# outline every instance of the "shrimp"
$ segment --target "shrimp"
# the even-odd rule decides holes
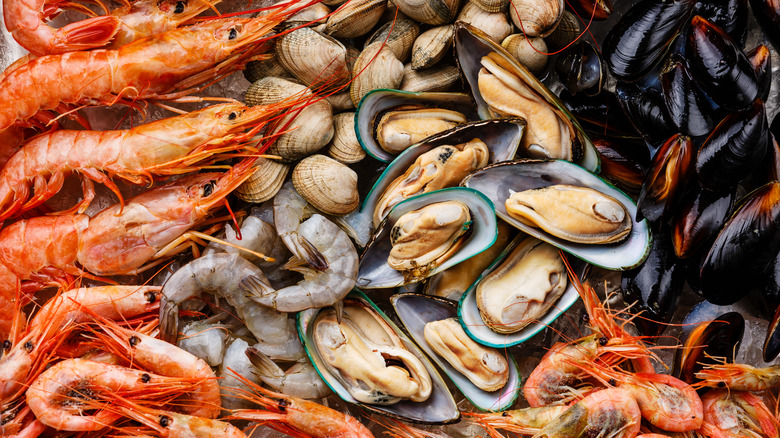
[[[325,383],[310,362],[297,363],[285,372],[267,356],[255,348],[247,348],[246,354],[256,369],[255,375],[268,385],[278,391],[291,396],[307,399],[323,398],[333,393]]]
[[[114,412],[102,409],[92,413],[85,412],[84,406],[79,400],[98,397],[96,393],[110,391],[112,395],[118,395],[138,401],[157,404],[169,403],[178,396],[192,388],[193,382],[152,374],[145,371],[80,359],[66,359],[56,364],[42,373],[30,386],[26,393],[27,404],[40,422],[55,429],[70,431],[86,431],[101,430],[121,417]]]
[[[704,409],[704,419],[702,424],[701,431],[705,436],[713,438],[746,437],[752,437],[759,438],[763,437],[778,438],[778,432],[774,418],[765,404],[757,397],[749,392],[729,390],[714,390],[706,393],[702,398]]]
[[[282,187],[274,198],[274,224],[279,235],[290,251],[301,260],[304,260],[316,269],[323,271],[328,268],[328,263],[324,256],[317,248],[298,232],[301,223],[306,215],[308,204],[296,191],[291,181],[287,181]]]
[[[67,174],[77,172],[83,177],[84,198],[75,208],[82,214],[95,195],[91,181],[102,183],[109,187],[123,204],[123,198],[118,188],[109,177],[117,176],[133,184],[152,184],[152,175],[170,175],[191,172],[220,157],[220,153],[231,151],[252,138],[267,120],[285,108],[287,104],[249,107],[237,102],[212,106],[179,116],[163,119],[126,130],[103,131],[75,130],[60,130],[36,136],[11,157],[0,172],[0,220],[36,207],[56,194],[61,188]],[[247,133],[241,132],[248,127],[253,128]]]
[[[440,430],[437,432],[430,430],[423,430],[389,417],[371,417],[371,420],[389,429],[384,433],[387,435],[394,438],[452,438],[451,436]]]
[[[337,304],[351,291],[355,284],[358,271],[358,257],[356,249],[348,236],[332,222],[321,215],[315,214],[298,227],[298,234],[314,245],[325,258],[327,265],[326,270],[320,271],[302,265],[303,261],[294,257],[284,268],[302,273],[305,278],[296,284],[276,291],[269,291],[263,287],[257,277],[251,276],[241,280],[242,285],[254,294],[249,297],[259,304],[285,312],[295,312],[312,308],[318,308]]]
[[[242,398],[251,400],[263,409],[240,409],[232,410],[230,415],[224,418],[228,420],[245,420],[266,423],[273,428],[295,437],[332,438],[373,438],[372,434],[360,421],[349,415],[310,401],[267,390],[245,379],[241,378],[250,387],[249,391],[236,390],[236,396]]]
[[[68,276],[84,276],[90,278],[105,275],[134,274],[152,266],[163,257],[176,252],[187,237],[187,231],[203,222],[210,214],[222,205],[225,196],[252,174],[253,159],[241,161],[227,173],[205,173],[189,175],[132,198],[123,208],[115,204],[92,218],[82,214],[42,217],[19,221],[0,231],[0,301],[12,302],[17,282],[22,282],[22,290],[31,293],[47,285],[69,283]],[[12,316],[4,313],[0,318],[0,338],[8,336],[12,324]]]
[[[519,434],[530,435],[537,433],[548,424],[553,421],[570,408],[568,406],[558,405],[559,406],[533,407],[500,412],[496,413],[463,413],[474,420],[473,421],[487,430],[494,438],[501,436],[495,433],[495,429],[501,429]]]
[[[239,429],[228,422],[154,409],[125,402],[129,407],[122,406],[118,408],[125,416],[141,423],[151,431],[147,436],[153,437],[210,438],[214,437],[227,438],[246,438],[245,434]],[[143,432],[135,427],[119,427],[118,432],[129,429],[129,435],[138,436]]]
[[[763,368],[756,368],[746,364],[721,363],[707,365],[700,371],[695,374],[696,379],[702,379],[696,386],[718,388],[726,387],[729,389],[739,391],[759,391],[768,390],[780,386],[780,365],[775,365]]]

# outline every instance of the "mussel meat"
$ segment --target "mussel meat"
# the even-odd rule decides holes
[[[410,146],[434,134],[448,130],[459,124],[467,121],[466,116],[459,112],[447,109],[437,108],[425,108],[418,105],[411,105],[394,108],[378,115],[375,121],[375,136],[380,147],[391,154],[398,154]]]

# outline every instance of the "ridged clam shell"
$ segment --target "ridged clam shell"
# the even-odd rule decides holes
[[[457,14],[460,4],[460,0],[396,0],[394,2],[403,13],[415,20],[426,24],[435,25],[439,25],[451,23]]]
[[[332,141],[328,148],[328,154],[335,159],[340,162],[349,164],[361,161],[366,155],[357,138],[355,127],[355,112],[346,112],[335,115],[334,120],[335,133]]]
[[[512,33],[512,28],[505,14],[499,12],[493,13],[485,11],[473,2],[469,1],[463,7],[457,19],[459,21],[465,22],[478,29],[494,41],[499,43]]]
[[[299,25],[302,24],[319,23],[315,26],[311,26],[312,29],[318,32],[323,32],[325,28],[328,16],[332,10],[323,2],[321,3],[316,3],[297,12],[289,17],[285,22],[286,23]]]
[[[445,25],[436,27],[428,30],[419,35],[414,42],[412,50],[411,61],[411,69],[416,70],[431,67],[442,59],[450,48],[452,44],[452,36],[454,28],[452,25]]]
[[[409,58],[415,39],[419,36],[421,31],[418,23],[400,14],[394,21],[388,22],[375,31],[365,42],[364,48],[373,43],[385,41],[387,45],[393,52],[400,61],[404,62]]]
[[[293,78],[292,74],[287,71],[278,61],[275,56],[270,58],[262,60],[249,62],[244,71],[245,78],[251,83],[253,83],[265,77]]]
[[[399,87],[400,90],[416,92],[435,92],[446,91],[458,81],[459,77],[459,73],[457,67],[450,65],[441,65],[432,67],[427,69],[413,70],[410,63],[404,67],[404,73],[403,80]]]
[[[557,51],[562,49],[571,43],[580,35],[581,31],[580,23],[579,22],[575,15],[568,11],[565,11],[560,21],[556,27],[548,36],[544,37],[547,46],[550,51]]]
[[[275,131],[288,131],[278,137],[269,150],[271,154],[281,156],[284,160],[291,161],[297,160],[313,153],[320,149],[330,142],[334,132],[332,110],[329,103],[323,99],[312,103],[303,104],[306,107],[292,115],[285,116],[275,124]],[[276,103],[293,97],[297,98],[312,95],[311,91],[301,84],[280,78],[266,77],[252,84],[246,92],[245,99],[246,103],[251,106]],[[295,118],[290,122],[291,117]]]
[[[334,38],[306,27],[304,27],[278,37],[275,44],[275,55],[280,64],[289,71],[298,79],[307,86],[311,86],[315,81],[319,84],[325,83],[342,84],[350,79],[351,73],[347,66],[347,50],[345,46]]]
[[[300,161],[293,171],[292,176],[293,185],[300,195],[316,208],[325,213],[335,215],[344,215],[356,210],[359,203],[359,198],[357,188],[357,175],[353,170],[341,163],[323,155],[313,155]]]
[[[509,0],[471,0],[479,7],[487,12],[495,13],[496,12],[500,12],[506,9],[509,3]]]
[[[547,46],[544,39],[540,38],[527,38],[521,34],[512,34],[505,38],[501,44],[510,54],[533,73],[538,74],[544,71],[548,61]]]
[[[544,37],[548,35],[556,28],[562,17],[565,5],[563,0],[511,0],[509,9],[511,18],[516,27],[523,30],[526,35],[532,37]]]
[[[259,158],[255,165],[256,169],[250,178],[240,185],[234,192],[241,200],[253,203],[261,203],[274,197],[281,187],[290,169],[289,165],[276,161],[263,158]]]
[[[352,110],[356,107],[352,102],[349,91],[345,91],[340,93],[330,95],[326,99],[331,106],[334,112]]]
[[[377,42],[366,47],[357,59],[353,68],[353,81],[350,88],[350,96],[354,105],[357,106],[362,97],[372,90],[382,88],[396,89],[401,83],[404,75],[404,67],[389,48],[381,42]]]
[[[352,0],[332,14],[328,19],[324,32],[336,38],[355,38],[364,35],[369,32],[380,19],[387,5],[387,0]]]

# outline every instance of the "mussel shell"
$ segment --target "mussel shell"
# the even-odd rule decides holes
[[[696,15],[692,20],[689,30],[686,43],[686,56],[690,71],[696,82],[709,97],[719,105],[730,110],[739,110],[748,107],[758,95],[758,86],[754,69],[745,55],[729,36],[720,28],[703,18]]]
[[[661,82],[665,104],[671,119],[683,134],[694,136],[706,135],[715,126],[711,114],[711,110],[706,97],[697,87],[684,61],[673,56],[661,74]]]
[[[777,0],[750,0],[750,4],[753,15],[758,22],[764,34],[769,40],[776,50],[780,49],[780,2]]]
[[[748,21],[748,4],[747,0],[701,0],[696,2],[694,8],[693,15],[701,16],[719,27],[731,37],[740,47],[744,45],[747,33]]]
[[[543,98],[563,117],[569,118],[575,131],[575,140],[582,146],[582,156],[578,163],[587,169],[593,171],[598,171],[599,165],[599,157],[591,142],[575,118],[557,96],[553,93],[530,72],[502,47],[488,38],[481,32],[465,23],[459,22],[455,24],[454,42],[455,54],[462,76],[470,88],[477,105],[480,116],[484,119],[492,118],[487,104],[481,96],[478,85],[478,74],[482,67],[480,62],[481,58],[491,53],[495,53],[506,61],[503,65],[511,65],[514,74],[536,91]]]
[[[728,218],[735,200],[735,194],[729,191],[724,194],[717,194],[697,187],[687,198],[682,209],[673,220],[672,240],[675,252],[678,257],[683,259],[691,257],[708,246]]]
[[[749,176],[752,171],[756,169],[766,154],[768,139],[768,127],[763,102],[757,99],[749,109],[738,113],[729,114],[719,123],[701,146],[696,159],[696,170],[699,181],[703,187],[715,191],[726,191],[735,186],[743,179]]]
[[[577,44],[571,47],[563,54],[556,59],[556,72],[563,84],[565,88],[573,94],[580,92],[590,95],[594,95],[599,94],[606,79],[603,63],[600,55],[589,42],[585,41]]]
[[[582,94],[573,95],[565,89],[560,92],[560,98],[563,102],[577,118],[585,131],[590,135],[596,137],[605,137],[618,139],[641,140],[640,132],[634,129],[634,125],[626,116],[616,95],[605,89],[596,96],[586,96]],[[673,125],[670,120],[669,125]]]
[[[386,111],[394,107],[405,105],[415,104],[452,110],[464,114],[468,120],[480,120],[469,97],[461,93],[425,93],[383,89],[378,89],[370,92],[362,98],[358,105],[355,116],[355,130],[361,145],[368,155],[382,162],[391,162],[396,156],[382,149],[374,137],[374,129],[377,119]]]
[[[776,311],[767,329],[767,332],[763,348],[763,358],[765,362],[773,361],[780,353],[780,305]],[[778,278],[777,273],[775,273],[775,278]],[[776,268],[774,272],[777,272]]]
[[[569,6],[573,9],[582,17],[590,18],[592,16],[594,20],[605,20],[610,17],[613,9],[611,0],[576,0],[568,2]]]
[[[675,256],[668,230],[655,230],[652,248],[648,257],[641,267],[624,273],[622,283],[623,298],[626,303],[635,303],[630,309],[632,313],[636,314],[640,312],[642,316],[633,320],[642,335],[649,336],[657,336],[663,331],[673,315],[680,297],[685,281],[685,265]]]
[[[726,305],[736,302],[756,286],[762,274],[774,260],[780,248],[780,182],[774,181],[752,192],[731,218],[717,236],[701,267],[700,284],[702,294],[711,304]]]
[[[641,133],[647,142],[654,145],[664,141],[677,132],[676,126],[667,109],[663,97],[660,92],[652,88],[643,89],[634,84],[623,82],[617,82],[615,94],[618,101],[628,119],[637,132]]]
[[[547,242],[588,262],[607,269],[620,270],[631,269],[643,262],[649,251],[652,238],[646,221],[639,222],[635,220],[637,208],[632,199],[609,183],[574,163],[561,160],[518,160],[489,166],[474,172],[463,181],[461,185],[479,190],[493,202],[498,216],[512,225],[530,235]],[[633,220],[631,232],[627,238],[619,243],[607,245],[576,244],[551,235],[538,228],[528,226],[507,214],[505,203],[513,191],[517,192],[550,186],[556,184],[566,184],[591,188],[614,198],[624,206]]]
[[[391,417],[415,422],[433,424],[446,424],[458,421],[460,417],[460,412],[445,383],[433,365],[410,339],[364,294],[354,289],[344,300],[345,304],[353,303],[370,311],[387,324],[403,342],[404,346],[422,362],[431,377],[433,388],[431,395],[426,401],[417,403],[409,400],[404,400],[394,404],[385,406],[360,403],[355,400],[341,382],[329,372],[318,352],[313,340],[313,324],[322,309],[312,309],[299,312],[296,316],[298,332],[306,352],[315,368],[322,379],[339,397],[348,402],[357,404],[363,409]]]
[[[390,302],[404,327],[413,339],[428,356],[443,371],[470,402],[479,409],[486,411],[502,411],[508,409],[514,402],[519,394],[521,378],[513,354],[507,354],[506,358],[509,365],[509,380],[503,388],[492,392],[487,392],[479,388],[434,351],[427,342],[423,333],[426,323],[445,319],[457,316],[457,302],[437,297],[412,293],[395,294],[390,298]]]
[[[764,44],[760,44],[747,54],[747,56],[749,61],[753,67],[756,75],[758,87],[758,96],[762,101],[766,102],[768,98],[772,83],[771,53],[768,47]]]
[[[656,153],[641,190],[637,204],[642,216],[653,222],[659,220],[671,211],[679,201],[693,172],[693,165],[695,160],[693,143],[690,138],[676,133],[664,143]]]
[[[422,280],[459,263],[487,249],[494,243],[497,233],[495,211],[491,201],[476,190],[460,187],[428,192],[402,201],[393,208],[375,232],[361,257],[356,285],[361,289],[369,289],[397,287]],[[392,268],[388,264],[388,257],[392,248],[390,232],[397,220],[406,213],[434,203],[445,201],[460,201],[468,207],[473,221],[470,232],[456,253],[436,266],[423,277],[412,277]]]
[[[593,143],[601,157],[601,170],[600,175],[609,180],[622,190],[635,195],[640,191],[647,169],[650,165],[649,151],[644,144],[637,144],[626,141],[619,141],[613,142],[597,138]]]
[[[687,20],[694,4],[693,0],[642,0],[634,5],[620,20],[605,37],[602,47],[602,54],[607,65],[614,76],[621,80],[630,81],[636,80],[652,69],[661,59],[663,54],[667,51],[676,35]]]
[[[725,358],[728,363],[732,363],[739,348],[743,336],[745,325],[744,317],[736,312],[729,312],[719,316],[713,320],[698,324],[689,334],[682,348],[678,352],[675,358],[673,375],[687,383],[691,384],[695,382],[695,374],[707,364],[717,364],[713,357]]]
[[[548,327],[561,315],[565,312],[579,299],[579,295],[574,287],[573,282],[569,281],[564,292],[547,313],[536,322],[531,323],[522,329],[514,333],[505,334],[495,332],[488,327],[483,320],[477,304],[476,289],[480,282],[491,272],[500,266],[504,259],[510,255],[517,245],[527,238],[521,233],[505,249],[501,254],[488,268],[483,271],[479,277],[463,295],[458,305],[458,317],[464,330],[475,341],[484,345],[496,348],[504,348],[523,343],[544,329]],[[584,274],[587,262],[575,257],[569,257],[568,260],[577,276],[581,278]]]

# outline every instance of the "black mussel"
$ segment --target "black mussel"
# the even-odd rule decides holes
[[[767,46],[762,43],[747,54],[748,59],[754,69],[757,78],[758,88],[758,97],[766,103],[772,83],[771,53]]]
[[[771,316],[773,309],[780,307],[780,254],[778,254],[772,262],[762,277],[762,280],[759,288],[765,305],[768,308],[767,313]],[[777,336],[779,337],[778,342],[780,342],[780,334]]]
[[[645,145],[634,142],[613,142],[603,139],[594,139],[593,142],[601,158],[601,168],[600,175],[608,179],[620,188],[630,194],[638,194],[645,177],[645,173],[650,164],[649,151]]]
[[[763,358],[765,362],[769,362],[775,359],[780,353],[780,307],[778,307],[768,327],[763,350]]]
[[[768,127],[763,102],[757,99],[749,109],[726,116],[715,128],[702,145],[696,157],[696,170],[700,184],[706,189],[723,192],[729,190],[735,186],[757,168],[766,154],[768,135]]]
[[[694,147],[690,137],[679,134],[675,134],[662,145],[656,153],[642,185],[638,200],[637,221],[643,217],[654,222],[669,214],[685,192],[686,186],[691,178],[695,156]]]
[[[736,312],[729,312],[719,316],[713,320],[700,323],[690,332],[684,344],[683,348],[679,349],[675,359],[673,375],[690,384],[696,381],[695,374],[708,364],[722,363],[712,358],[724,358],[729,363],[734,362],[736,353],[738,352],[745,328],[745,321],[743,316]]]
[[[694,4],[693,0],[642,0],[633,6],[610,31],[605,38],[602,48],[602,54],[607,65],[614,76],[625,81],[632,81],[638,79],[649,71],[661,60],[662,56],[669,48],[673,40],[687,20]]]
[[[748,11],[747,0],[700,0],[695,4],[693,14],[698,15],[706,19],[715,24],[725,31],[740,47],[744,45],[747,33],[748,19]]]
[[[623,112],[614,94],[605,89],[596,96],[587,96],[581,94],[574,95],[564,88],[560,93],[560,98],[563,102],[576,117],[586,132],[595,136],[625,139],[642,139]]]
[[[774,181],[763,186],[750,194],[748,198],[738,209],[718,234],[703,263],[700,273],[700,286],[702,294],[709,302],[719,305],[733,304],[759,285],[762,274],[774,260],[780,250],[780,182]]]
[[[709,133],[714,126],[713,120],[711,115],[712,109],[705,95],[696,85],[684,61],[674,55],[669,61],[661,74],[661,81],[664,100],[666,107],[673,122],[682,133],[693,136],[700,136]]]
[[[632,313],[642,312],[642,317],[633,319],[641,334],[648,336],[656,336],[660,334],[672,317],[680,296],[685,280],[685,264],[676,257],[673,250],[668,230],[662,229],[657,231],[653,228],[653,240],[651,249],[647,259],[639,268],[625,272],[622,281],[622,289],[624,300],[628,304],[635,303],[631,308]]]
[[[672,225],[672,239],[675,252],[679,258],[686,259],[693,256],[708,245],[727,220],[735,199],[734,191],[718,194],[698,187],[690,192],[682,203],[683,207],[673,220]]]
[[[769,40],[776,50],[780,50],[780,0],[750,0],[750,5],[754,16],[762,29],[764,34]]]
[[[555,67],[556,72],[562,83],[573,95],[582,92],[588,95],[594,95],[599,94],[606,78],[603,63],[599,54],[596,50],[589,42],[581,41],[568,49],[566,52],[557,58]]]
[[[699,16],[695,16],[691,21],[686,42],[686,56],[691,74],[704,92],[718,105],[729,110],[739,110],[748,107],[758,95],[758,85],[754,69],[747,57],[730,37],[721,29],[707,20]]]
[[[567,3],[573,9],[587,22],[592,16],[594,20],[606,20],[611,14],[613,9],[611,0],[574,0]]]
[[[615,94],[624,112],[637,131],[642,133],[648,143],[655,145],[667,139],[677,131],[676,124],[672,121],[660,92],[652,88],[643,89],[633,83],[617,82]]]

